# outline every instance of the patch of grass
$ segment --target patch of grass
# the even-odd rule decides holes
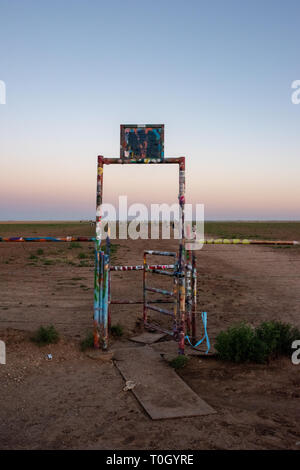
[[[85,260],[81,260],[78,266],[79,267],[87,267],[88,265],[86,261]]]
[[[44,265],[52,265],[56,263],[53,261],[53,260],[45,259],[43,262]]]
[[[75,241],[71,242],[70,243],[68,249],[80,248],[83,246],[78,242],[73,242]]]
[[[110,329],[110,331],[113,336],[120,337],[124,334],[124,330],[122,325],[118,323],[119,324],[112,325]]]
[[[39,248],[39,250],[38,248],[36,252],[37,256],[40,256],[44,254],[44,250],[41,248]]]
[[[34,334],[31,338],[31,340],[40,346],[57,343],[59,340],[59,334],[53,325],[52,325],[44,327],[42,325]]]
[[[80,347],[81,351],[84,351],[90,348],[93,348],[94,344],[94,337],[92,332],[88,332],[86,336],[80,343]]]
[[[33,260],[37,260],[38,259],[36,255],[32,254],[27,258]]]
[[[178,356],[169,362],[170,366],[176,370],[181,369],[185,367],[189,360],[189,359],[187,356],[183,355],[178,355]]]
[[[285,354],[288,355],[292,353],[291,348],[292,342],[296,339],[300,339],[300,331],[291,325],[275,321],[264,322],[255,329],[250,326],[243,323],[229,328],[225,331],[220,332],[216,339],[215,347],[218,353],[220,359],[237,363],[246,362],[266,363],[270,358]]]
[[[70,279],[73,281],[78,281],[84,279],[81,277],[75,277]]]
[[[87,257],[87,255],[85,253],[81,252],[78,254],[78,258],[81,259],[86,259]]]

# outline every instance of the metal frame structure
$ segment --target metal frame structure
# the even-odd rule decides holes
[[[196,339],[196,317],[197,281],[196,258],[195,254],[185,242],[185,157],[164,158],[164,125],[121,125],[121,158],[106,158],[98,155],[97,178],[96,226],[96,237],[76,237],[72,236],[62,237],[21,237],[0,237],[0,242],[70,242],[74,241],[87,242],[95,242],[94,302],[94,348],[108,349],[108,338],[111,321],[111,304],[143,304],[143,319],[145,328],[155,329],[170,335],[178,342],[178,354],[184,354],[186,331],[194,343]],[[179,196],[181,235],[178,253],[145,250],[143,264],[135,266],[110,266],[110,240],[108,234],[104,250],[101,245],[104,238],[101,225],[102,219],[103,184],[103,173],[105,165],[116,165],[132,164],[176,164],[179,168]],[[146,128],[145,132],[160,129],[159,143],[161,151],[161,158],[141,158],[138,154],[134,160],[125,154],[126,140],[124,131],[131,128],[135,133],[137,129]],[[111,300],[111,273],[117,271],[135,271],[143,271],[143,300]],[[205,244],[220,244],[293,245],[300,243],[296,241],[268,240],[214,239],[209,239],[198,242]],[[173,288],[169,290],[152,287],[146,283],[149,274],[168,276],[173,278]],[[167,330],[149,321],[148,310],[157,312],[169,317],[173,320],[172,330]],[[151,255],[169,257],[174,259],[173,264],[147,264],[147,257]],[[154,304],[173,304],[173,310],[168,310]],[[149,298],[147,294],[158,294],[166,297],[162,299]],[[148,155],[144,151],[144,147],[142,155]]]
[[[135,159],[128,160],[121,158],[106,158],[98,155],[97,186],[96,211],[96,232],[95,255],[94,309],[94,344],[95,348],[107,349],[108,345],[108,341],[110,309],[107,305],[103,306],[103,299],[105,299],[106,291],[110,291],[110,287],[105,285],[106,277],[104,277],[105,269],[102,265],[105,259],[104,253],[101,249],[102,235],[101,225],[102,217],[103,189],[103,181],[104,165],[144,164],[177,164],[179,167],[179,193],[178,197],[179,201],[181,216],[181,236],[178,257],[176,265],[176,272],[171,273],[172,276],[176,277],[178,286],[178,305],[179,317],[176,309],[176,319],[173,324],[177,326],[173,337],[179,341],[179,353],[184,354],[186,300],[185,281],[186,271],[191,272],[190,263],[186,268],[186,260],[191,260],[190,252],[186,257],[185,246],[185,229],[184,224],[185,220],[184,216],[185,200],[185,157],[173,158],[149,159]],[[192,303],[193,296],[191,292],[188,292],[188,299],[192,300],[188,304],[188,325],[191,325]],[[161,274],[165,270],[152,269],[144,263],[144,277],[147,270]],[[144,300],[144,311],[148,308],[156,309],[152,306],[149,306]],[[145,326],[147,326],[146,317],[144,312],[144,318]],[[110,273],[107,278],[110,279]],[[123,303],[122,300],[117,303]],[[109,304],[111,300],[109,296]]]

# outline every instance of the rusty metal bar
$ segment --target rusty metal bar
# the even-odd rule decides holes
[[[174,276],[174,273],[169,271],[165,271],[161,269],[152,269],[148,267],[146,269],[147,272],[158,274],[170,276]]]
[[[139,301],[129,300],[123,300],[125,301],[119,300],[113,300],[112,299],[111,304],[115,304],[119,305],[124,304],[143,304],[144,302],[143,300]],[[157,299],[155,300],[148,300],[147,303],[152,304],[162,303],[169,304],[174,302],[170,300]]]
[[[175,252],[157,251],[151,250],[146,250],[143,252],[149,255],[156,255],[161,256],[176,257],[177,255],[177,253]]]
[[[114,164],[122,164],[120,165],[129,164],[180,164],[181,160],[182,157],[171,157],[160,159],[131,159],[127,160],[119,158],[106,158],[100,157],[103,158],[103,164],[107,165]]]
[[[150,329],[154,329],[163,333],[167,334],[171,336],[174,336],[174,332],[169,330],[167,330],[161,327],[154,324],[153,324],[146,322],[144,326]]]
[[[110,269],[112,271],[129,271],[140,270],[144,270],[144,265],[138,265],[134,266],[111,266]],[[174,269],[175,265],[173,264],[169,265],[149,265],[149,268],[152,269]]]
[[[158,288],[145,286],[145,290],[148,291],[156,293],[161,293],[159,294],[173,296],[174,294],[174,292]]]
[[[153,310],[166,315],[173,316],[173,312],[162,308],[157,307],[150,305],[147,303],[146,304],[146,308]]]
[[[264,240],[242,239],[204,239],[206,240],[191,241],[192,244],[197,243],[211,245],[227,244],[234,245],[299,245],[300,243],[299,241],[279,240]],[[97,237],[79,237],[75,236],[57,237],[46,236],[44,237],[26,237],[22,236],[14,237],[0,237],[0,242],[42,242],[95,242]]]

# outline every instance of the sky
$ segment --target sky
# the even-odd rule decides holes
[[[165,123],[165,156],[186,156],[186,202],[204,204],[206,220],[300,220],[300,131],[300,106],[292,103],[292,82],[300,79],[299,39],[300,1],[254,0],[224,1],[180,0],[122,0],[0,0],[0,79],[6,83],[6,104],[0,104],[0,220],[51,220],[94,219],[95,213],[97,155],[119,157],[120,123]],[[126,166],[104,168],[104,202],[117,203],[118,195],[127,195],[130,203],[172,203],[178,200],[178,170],[174,165]]]

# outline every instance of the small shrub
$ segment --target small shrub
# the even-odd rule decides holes
[[[92,332],[88,332],[86,336],[80,343],[80,347],[81,351],[84,351],[90,348],[93,348],[94,344],[94,337]]]
[[[124,331],[122,325],[120,325],[119,323],[115,325],[112,325],[110,330],[112,335],[114,336],[121,337],[123,335]]]
[[[54,261],[53,260],[45,259],[43,262],[44,265],[53,265],[54,263]]]
[[[31,340],[40,346],[56,343],[59,341],[59,334],[52,324],[50,326],[45,327],[41,326],[32,337]]]
[[[216,339],[215,347],[218,353],[220,359],[238,363],[241,362],[247,362],[252,361],[260,363],[266,362],[268,357],[268,348],[260,338],[258,338],[254,330],[248,325],[244,323],[231,327],[226,331],[220,332]]]
[[[36,253],[37,253],[38,256],[40,256],[44,254],[44,250],[41,248],[39,248]]]
[[[31,254],[28,259],[35,260],[37,259],[37,256],[33,254]]]
[[[272,357],[276,357],[280,355],[287,355],[291,354],[291,346],[293,341],[300,338],[300,330],[288,324],[277,321],[262,322],[255,330],[248,325],[242,324],[230,328],[226,331],[221,332],[217,337],[215,347],[218,353],[220,359],[236,362],[250,362],[265,363]]]
[[[263,322],[256,330],[257,337],[265,343],[268,349],[269,355],[277,356],[282,355],[287,355],[291,354],[291,346],[294,340],[300,339],[300,331],[296,328],[289,324],[278,321],[271,321],[267,322]]]
[[[87,257],[88,256],[84,253],[82,252],[78,254],[78,258],[81,259],[86,259]]]
[[[189,359],[187,356],[183,355],[178,355],[178,356],[169,362],[170,366],[172,367],[176,370],[181,369],[185,367],[189,360]]]

